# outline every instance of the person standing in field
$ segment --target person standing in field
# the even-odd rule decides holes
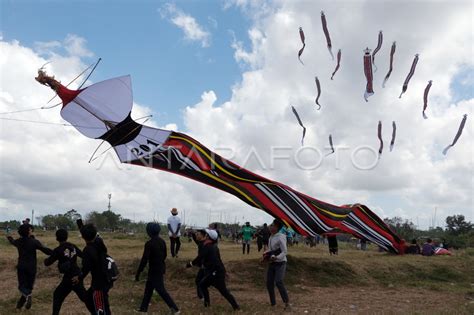
[[[286,273],[287,256],[287,239],[285,234],[279,232],[284,224],[276,218],[270,226],[271,235],[269,239],[269,250],[263,254],[269,261],[269,267],[268,265],[266,284],[269,295],[271,306],[276,306],[275,289],[275,284],[278,289],[282,300],[285,304],[285,309],[289,309],[290,307],[288,294],[283,281]]]
[[[8,241],[17,248],[18,254],[17,274],[18,282],[18,288],[21,294],[16,306],[17,309],[21,309],[24,305],[26,309],[30,309],[32,305],[32,292],[36,276],[37,268],[37,258],[36,251],[39,250],[48,256],[52,254],[52,250],[44,246],[36,239],[34,237],[32,233],[32,226],[29,224],[22,224],[18,229],[19,238],[14,240],[12,236],[7,236]]]
[[[171,255],[174,259],[178,257],[178,253],[180,249],[181,244],[180,239],[181,220],[178,216],[178,211],[176,208],[172,208],[171,213],[172,215],[168,218],[167,223],[168,231],[170,239],[170,247]]]
[[[92,224],[85,224],[80,229],[80,233],[86,244],[85,248],[83,249],[82,266],[81,275],[72,278],[74,286],[79,283],[90,273],[92,278],[90,287],[87,291],[87,307],[92,315],[110,315],[111,313],[109,302],[108,293],[111,288],[111,285],[108,280],[105,272],[105,258],[107,255],[107,249],[102,239],[98,235],[96,227]]]
[[[247,254],[249,254],[250,248],[250,244],[253,236],[255,232],[255,230],[254,228],[250,226],[250,222],[246,222],[242,229],[241,233],[242,235],[242,251],[244,255],[245,253],[245,249],[247,249]]]
[[[77,263],[77,257],[82,257],[82,252],[78,247],[71,243],[67,242],[68,236],[68,232],[64,229],[58,229],[56,232],[56,239],[59,243],[59,246],[54,249],[52,254],[50,257],[46,258],[44,262],[45,266],[49,266],[58,260],[58,270],[63,276],[62,280],[53,293],[53,306],[52,315],[59,315],[62,304],[71,291],[74,291],[80,300],[85,303],[87,302],[87,294],[82,281],[74,284],[72,278],[80,275],[81,271]]]
[[[263,227],[261,231],[263,244],[263,248],[264,252],[268,250],[268,245],[271,234],[270,230],[267,224],[268,223],[264,223]]]
[[[167,255],[166,243],[159,235],[161,229],[158,223],[148,223],[146,227],[147,234],[150,238],[145,245],[143,255],[135,277],[135,281],[139,281],[139,276],[148,263],[148,276],[145,288],[144,295],[141,305],[137,312],[147,312],[154,290],[158,293],[170,309],[172,314],[177,314],[180,312],[177,306],[167,291],[164,285],[164,276],[166,268],[165,260]]]
[[[335,233],[326,233],[330,255],[338,255],[338,244],[337,237]]]

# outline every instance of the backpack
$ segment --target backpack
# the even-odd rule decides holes
[[[116,263],[111,256],[107,255],[105,255],[104,260],[104,266],[106,279],[108,284],[112,287],[114,282],[117,280],[120,274]]]

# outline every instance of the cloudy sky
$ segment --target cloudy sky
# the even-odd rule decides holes
[[[147,124],[186,133],[212,149],[255,172],[288,185],[315,198],[336,204],[364,203],[382,217],[402,216],[425,228],[434,222],[442,226],[447,215],[462,214],[474,221],[473,132],[473,5],[468,1],[255,1],[233,0],[200,2],[100,1],[73,1],[67,4],[55,1],[1,1],[0,50],[0,220],[25,218],[35,208],[35,215],[64,212],[72,207],[82,213],[106,210],[108,193],[112,193],[112,209],[134,220],[165,220],[172,206],[186,211],[186,223],[202,225],[215,221],[264,223],[270,220],[269,216],[248,206],[232,196],[184,178],[154,170],[120,164],[111,152],[88,164],[89,158],[100,142],[83,137],[72,127],[62,126],[58,108],[12,113],[7,112],[42,107],[53,96],[52,92],[34,81],[37,68],[49,61],[47,71],[66,83],[101,56],[103,60],[88,84],[124,74],[132,74],[134,94],[133,117],[154,116]],[[374,94],[366,104],[363,98],[365,79],[362,64],[363,49],[376,47],[379,30],[384,33],[384,42],[375,59]],[[341,68],[331,82],[330,77],[335,65],[327,49],[320,19],[321,9],[326,15],[334,52],[342,48]],[[466,126],[457,144],[445,156],[440,152],[452,141],[464,114],[468,115]],[[402,86],[415,54],[419,54],[419,61],[406,93],[399,99]],[[381,84],[388,70],[390,47],[395,40],[397,44],[392,74],[384,89]],[[423,92],[428,80],[433,80],[426,119],[422,118]],[[291,110],[291,105],[297,109],[307,129],[305,146],[301,147],[301,130]],[[380,160],[378,155],[377,122],[382,121],[385,148]],[[296,59],[301,45],[298,30],[300,26],[305,30],[306,42],[302,66]],[[315,105],[315,75],[322,81],[321,111]],[[392,120],[398,125],[394,151],[389,151]],[[329,133],[333,138],[337,154],[327,156]]]

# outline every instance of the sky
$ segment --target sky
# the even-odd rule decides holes
[[[473,5],[468,1],[435,2],[421,1],[338,1],[248,1],[244,0],[212,1],[11,1],[1,0],[0,41],[0,220],[25,218],[35,208],[35,216],[64,212],[72,208],[82,213],[107,210],[108,194],[112,192],[112,210],[134,220],[165,220],[173,206],[180,209],[188,224],[205,225],[210,221],[265,223],[271,220],[269,216],[244,204],[235,197],[181,177],[143,168],[121,165],[111,152],[88,164],[90,157],[100,142],[83,137],[72,127],[19,121],[15,119],[62,124],[58,108],[5,114],[12,111],[42,107],[53,96],[52,92],[34,81],[37,69],[48,61],[45,69],[63,82],[68,82],[101,56],[103,60],[85,85],[126,74],[132,75],[134,101],[133,118],[154,115],[146,124],[186,133],[217,152],[254,172],[286,184],[317,199],[336,204],[365,203],[381,217],[399,216],[425,228],[434,224],[442,226],[447,215],[461,214],[474,221],[473,126]],[[374,94],[366,103],[363,98],[365,79],[362,64],[363,49],[376,47],[379,30],[384,33],[384,42],[375,59]],[[334,53],[342,49],[341,68],[330,81],[335,65],[327,49],[320,18],[322,9],[326,15]],[[440,152],[452,141],[464,114],[468,115],[466,126],[457,144],[445,156]],[[398,98],[415,54],[419,54],[419,61],[406,93]],[[381,83],[388,70],[390,47],[394,40],[397,44],[392,75],[383,89]],[[428,80],[432,80],[426,121],[422,116],[423,92]],[[296,108],[307,130],[304,146],[300,144],[301,130],[290,107]],[[377,121],[383,124],[384,152],[378,159]],[[304,65],[298,62],[297,53],[301,46],[298,27],[305,31],[306,45],[302,58]],[[315,105],[315,75],[321,82],[321,111]],[[397,137],[393,152],[389,150],[392,121],[397,123]],[[333,138],[337,154],[327,155],[329,133]]]

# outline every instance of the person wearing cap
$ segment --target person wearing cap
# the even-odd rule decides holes
[[[234,297],[227,288],[225,283],[226,271],[223,263],[221,259],[219,250],[216,243],[218,238],[218,234],[215,230],[205,229],[206,233],[201,251],[198,256],[199,260],[203,267],[203,277],[199,283],[199,287],[204,297],[204,307],[210,307],[210,298],[208,288],[213,285],[229,303],[230,303],[234,310],[239,310],[240,308]],[[196,261],[196,259],[188,263],[187,267],[193,266]]]
[[[263,255],[270,253],[269,261],[270,260],[267,272],[267,279],[266,283],[271,305],[276,306],[275,289],[275,284],[277,287],[281,297],[285,305],[285,309],[291,308],[290,307],[288,294],[283,281],[286,272],[287,254],[287,244],[286,235],[279,232],[284,224],[276,218],[270,226],[271,235],[269,239],[269,251]]]
[[[181,245],[180,238],[181,234],[180,233],[181,224],[181,220],[178,216],[178,211],[176,208],[172,208],[171,213],[172,215],[168,218],[167,223],[168,231],[170,239],[170,249],[172,257],[176,258],[178,257],[178,253]]]
[[[159,235],[161,229],[158,223],[148,223],[146,227],[147,234],[151,238],[145,244],[142,258],[135,276],[135,281],[139,281],[139,276],[148,263],[148,275],[143,298],[140,308],[136,311],[141,312],[147,312],[150,301],[155,289],[170,309],[173,314],[179,314],[179,309],[167,291],[164,285],[164,276],[166,268],[165,260],[167,255],[166,243]]]

